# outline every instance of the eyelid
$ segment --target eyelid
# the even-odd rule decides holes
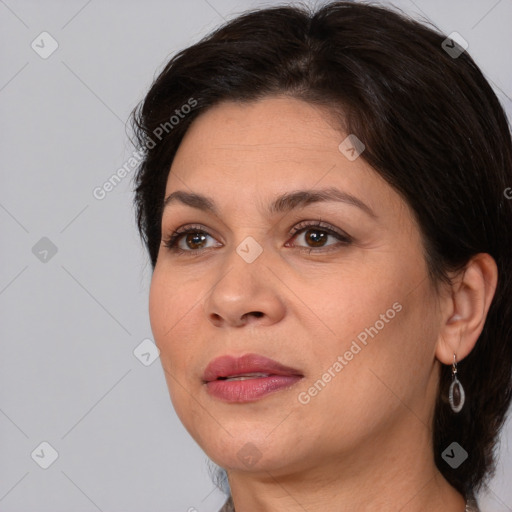
[[[319,228],[330,232],[339,236],[343,238],[352,239],[347,233],[332,225],[323,221],[319,220],[306,220],[300,222],[292,227],[289,232],[289,235],[292,236],[303,230],[308,227],[313,228]]]
[[[181,237],[190,233],[202,233],[212,238],[216,238],[210,233],[210,230],[199,224],[186,224],[179,227],[172,231],[170,235],[162,239],[162,244],[170,250],[179,253],[185,253],[196,254],[201,253],[205,250],[210,248],[205,248],[194,250],[184,250],[177,247],[177,243]]]
[[[316,228],[320,231],[325,231],[330,235],[338,238],[339,242],[336,244],[332,244],[319,247],[291,246],[303,251],[314,252],[325,252],[336,249],[340,244],[347,245],[353,242],[353,238],[345,232],[328,223],[318,220],[306,220],[294,225],[287,234],[293,238],[303,231]],[[183,236],[192,233],[202,233],[214,239],[216,239],[209,231],[209,229],[199,224],[186,224],[175,229],[167,238],[162,239],[163,245],[173,252],[180,254],[198,255],[213,247],[205,247],[198,249],[180,249],[177,244]],[[284,247],[290,247],[288,240]]]
[[[311,220],[307,221],[302,221],[294,226],[289,232],[289,235],[294,238],[303,231],[307,231],[308,228],[312,230],[316,228],[320,231],[324,231],[338,239],[338,243],[317,247],[297,246],[293,246],[302,251],[307,251],[308,253],[315,252],[322,252],[324,253],[339,248],[340,244],[346,246],[354,242],[354,239],[344,231],[328,223],[318,220]],[[285,245],[289,247],[288,242]]]

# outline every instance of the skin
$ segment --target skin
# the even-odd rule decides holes
[[[346,137],[325,110],[290,97],[276,96],[250,103],[225,102],[206,111],[190,127],[176,155],[169,174],[165,197],[178,190],[210,196],[218,210],[218,215],[175,201],[166,206],[162,219],[162,239],[185,224],[199,224],[207,239],[182,236],[179,245],[186,253],[176,253],[161,244],[150,290],[150,322],[159,349],[172,403],[185,428],[213,461],[226,469],[237,512],[272,511],[432,511],[463,512],[465,499],[445,480],[434,464],[431,426],[441,364],[451,364],[455,352],[459,361],[471,351],[482,329],[496,285],[496,265],[490,256],[481,253],[471,260],[465,272],[453,276],[453,284],[435,287],[428,277],[419,229],[407,204],[361,157],[351,162],[337,147]],[[224,354],[238,355],[258,353],[300,370],[304,377],[298,384],[249,403],[227,403],[209,395],[200,377],[210,360]],[[284,213],[270,214],[266,206],[281,194],[303,189],[319,189],[333,186],[358,198],[374,211],[374,217],[355,205],[331,201],[312,203]],[[305,405],[297,397],[313,385],[350,347],[357,335],[374,324],[397,302],[403,307],[355,356]],[[303,221],[322,221],[350,235],[352,242],[344,245],[320,228],[307,227],[294,236],[288,231]],[[250,235],[264,251],[250,264],[235,250]],[[249,465],[237,454],[243,448],[257,460]],[[319,246],[314,244],[324,234]]]

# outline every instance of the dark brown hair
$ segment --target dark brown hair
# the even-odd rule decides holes
[[[506,116],[493,90],[466,51],[457,56],[446,51],[446,36],[393,10],[359,3],[334,2],[312,12],[306,7],[285,6],[252,11],[232,20],[207,37],[173,57],[154,82],[146,97],[133,114],[137,143],[145,154],[135,178],[138,226],[154,268],[161,240],[162,205],[169,170],[180,142],[192,122],[204,111],[222,101],[254,101],[270,95],[283,94],[325,107],[339,115],[340,132],[355,134],[367,146],[361,156],[410,204],[421,230],[431,282],[449,281],[448,272],[464,268],[472,256],[488,252],[496,261],[499,273],[498,286],[483,331],[473,351],[459,364],[458,375],[466,391],[467,402],[459,415],[452,412],[446,398],[451,379],[450,366],[443,365],[432,430],[436,465],[448,481],[465,496],[476,491],[494,472],[494,448],[512,396],[512,284],[510,271],[512,260],[512,201],[505,198],[505,190],[512,186],[512,143]],[[454,470],[441,458],[442,451],[455,440],[468,452],[469,459]]]

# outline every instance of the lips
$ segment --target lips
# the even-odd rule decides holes
[[[240,357],[236,357],[227,355],[219,357],[211,361],[206,368],[202,378],[204,383],[220,380],[232,379],[242,380],[267,376],[298,376],[303,377],[303,374],[298,370],[288,366],[283,365],[273,360],[257,354],[247,354]]]

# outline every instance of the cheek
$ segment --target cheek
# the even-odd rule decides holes
[[[317,286],[302,286],[301,296],[309,298],[306,304],[315,315],[304,308],[304,312],[317,327],[317,334],[323,341],[314,345],[318,363],[314,374],[319,374],[332,366],[339,356],[346,356],[347,364],[342,372],[349,380],[343,384],[357,387],[353,392],[359,395],[362,390],[356,381],[363,375],[372,380],[377,379],[370,371],[383,378],[391,385],[403,389],[403,383],[411,379],[421,366],[428,372],[435,347],[435,319],[432,313],[434,300],[425,277],[425,269],[421,261],[411,260],[406,264],[404,260],[394,259],[379,267],[369,264],[359,267],[358,272],[351,268],[335,274],[335,279],[323,277],[317,281]]]
[[[381,261],[379,266],[368,261],[363,265],[359,263],[344,262],[343,268],[329,274],[320,276],[298,288],[297,294],[305,304],[304,313],[308,313],[308,309],[317,316],[322,334],[333,340],[337,340],[341,349],[363,330],[372,326],[377,322],[381,325],[380,315],[385,315],[387,321],[389,316],[392,320],[396,315],[393,304],[400,301],[403,295],[400,283],[405,280],[392,265],[383,265]],[[387,310],[391,310],[387,316]]]
[[[428,411],[424,409],[423,402],[429,379],[435,335],[431,319],[422,313],[424,300],[420,289],[405,297],[397,287],[393,290],[376,290],[362,306],[345,303],[349,314],[339,310],[336,324],[336,307],[331,305],[332,315],[329,320],[336,333],[328,344],[318,343],[314,344],[315,362],[307,384],[299,390],[305,392],[300,398],[311,402],[298,412],[303,414],[304,421],[311,429],[307,435],[314,435],[320,425],[335,438],[342,434],[346,441],[355,442],[361,436],[380,428],[398,415],[409,414],[411,409],[421,418],[426,418]]]
[[[184,391],[188,386],[187,379],[191,377],[187,369],[194,368],[197,364],[197,346],[194,342],[197,338],[197,327],[191,319],[195,315],[197,316],[198,299],[201,295],[200,291],[189,286],[182,285],[178,276],[167,270],[156,267],[152,278],[149,296],[149,314],[151,327],[155,342],[160,351],[160,359],[173,407],[183,423],[187,424],[196,407],[188,392]]]
[[[183,285],[178,275],[160,268],[156,268],[152,278],[149,296],[149,315],[151,327],[156,343],[161,352],[163,361],[176,361],[182,358],[173,357],[183,353],[185,355],[192,345],[186,341],[191,339],[189,330],[193,327],[189,319],[196,314],[195,308],[201,307],[198,300],[201,295],[200,291],[191,283]]]
[[[165,274],[159,271],[158,265],[152,277],[149,295],[149,315],[151,327],[155,341],[161,350],[160,344],[163,340],[165,332],[172,326],[169,312],[174,311],[173,297],[173,293],[165,293],[172,286],[170,280],[166,278]]]

